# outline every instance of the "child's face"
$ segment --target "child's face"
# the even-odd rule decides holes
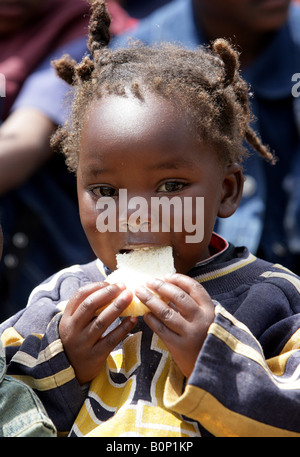
[[[176,271],[186,274],[195,263],[209,257],[209,243],[217,215],[228,217],[228,202],[224,204],[232,186],[226,167],[222,168],[214,150],[206,144],[199,145],[194,136],[187,128],[183,113],[175,110],[173,106],[161,98],[149,94],[143,102],[131,97],[108,96],[92,104],[87,111],[83,124],[77,174],[78,195],[81,221],[89,241],[96,255],[111,269],[116,268],[116,253],[147,246],[172,246]],[[171,207],[168,230],[155,232],[151,224],[158,215],[150,212],[154,202],[163,197],[168,202],[176,196],[176,205],[162,208],[165,215]],[[204,238],[198,242],[186,242],[186,237],[191,235],[190,224],[197,226],[204,225]],[[204,211],[196,211],[196,197],[204,197]],[[193,210],[193,218],[188,219],[191,214],[184,210],[187,199],[191,203]],[[175,217],[179,217],[182,230],[175,229]],[[130,202],[131,209],[120,204],[121,192],[123,201]],[[104,203],[103,196],[110,197],[109,206],[100,205]],[[107,230],[100,227],[99,220],[105,213],[107,218],[101,219]],[[117,212],[117,226],[112,223]],[[119,231],[119,222],[123,230]]]

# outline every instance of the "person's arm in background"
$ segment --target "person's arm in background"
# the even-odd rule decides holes
[[[80,37],[52,52],[27,79],[22,88],[7,119],[0,126],[0,196],[21,185],[52,156],[49,139],[57,126],[63,124],[67,116],[66,107],[66,96],[69,86],[57,76],[50,62],[65,53],[70,54],[75,60],[79,61],[87,51],[86,37]],[[112,19],[112,34],[116,35],[134,26],[138,21],[132,18],[114,1],[110,0],[109,9]]]
[[[64,123],[67,115],[67,94],[70,89],[68,85],[57,76],[55,71],[51,64],[52,60],[61,55],[64,51],[70,53],[73,58],[79,61],[86,51],[86,41],[85,37],[73,41],[62,49],[55,51],[45,59],[35,72],[30,75],[25,82],[7,118],[0,126],[0,196],[20,186],[52,156],[53,152],[50,147],[50,137],[58,125]]]
[[[14,111],[0,127],[0,195],[5,193],[12,189],[17,187],[24,183],[44,162],[48,160],[53,153],[50,148],[49,139],[56,127],[53,121],[38,109],[31,107],[22,107]]]

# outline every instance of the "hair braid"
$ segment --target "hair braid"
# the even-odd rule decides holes
[[[109,28],[110,26],[111,20],[106,8],[104,1],[94,0],[92,2],[91,0],[92,12],[90,21],[89,32],[88,47],[93,57],[95,57],[95,53],[108,45],[111,37]]]
[[[74,81],[75,73],[75,67],[77,63],[74,59],[72,59],[69,55],[65,54],[61,58],[54,61],[52,63],[59,77],[69,84],[69,85],[73,85]]]
[[[147,91],[165,98],[184,112],[189,120],[186,126],[195,132],[199,141],[207,141],[213,145],[224,163],[242,162],[247,153],[244,144],[244,140],[265,159],[274,163],[275,159],[267,147],[263,145],[251,126],[252,118],[249,105],[249,87],[239,74],[239,53],[224,39],[218,39],[212,43],[211,48],[202,46],[195,50],[190,50],[168,43],[150,46],[146,46],[141,43],[133,43],[127,48],[108,49],[110,38],[109,27],[111,21],[103,0],[91,0],[92,11],[89,29],[88,46],[92,57],[85,57],[78,65],[71,57],[65,56],[54,64],[59,76],[75,87],[75,91],[72,115],[65,127],[61,127],[53,137],[52,144],[63,151],[69,168],[76,172],[79,151],[81,130],[85,112],[91,103],[106,94],[113,94],[126,97],[129,92],[143,102]]]
[[[277,160],[277,158],[272,154],[267,146],[263,145],[261,141],[257,135],[251,128],[247,129],[245,133],[245,137],[249,144],[265,159],[269,161],[271,162],[269,163],[275,164]]]
[[[216,39],[212,45],[212,49],[215,55],[221,59],[224,64],[224,75],[223,79],[222,84],[224,88],[234,83],[235,76],[237,71],[239,67],[238,54],[233,48],[228,46],[228,42],[224,39]]]
[[[224,78],[222,82],[223,87],[225,88],[232,85],[238,102],[243,113],[240,124],[242,129],[242,133],[248,143],[264,158],[274,164],[276,159],[267,147],[261,143],[260,139],[250,126],[249,123],[252,119],[249,106],[249,90],[247,84],[240,76],[238,72],[239,68],[239,57],[237,51],[233,49],[225,39],[216,39],[212,46],[213,52],[220,57],[224,64]]]

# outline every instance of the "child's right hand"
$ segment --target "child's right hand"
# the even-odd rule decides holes
[[[104,283],[93,283],[79,289],[69,301],[62,316],[59,326],[59,334],[68,358],[75,372],[77,379],[81,385],[90,381],[97,375],[111,352],[133,328],[136,325],[137,319],[131,317],[124,319],[120,325],[104,336],[102,335],[113,322],[124,310],[128,306],[132,299],[132,293],[119,284],[110,285]],[[107,306],[98,316],[99,309]]]

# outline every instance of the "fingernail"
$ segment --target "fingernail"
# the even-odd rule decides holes
[[[170,274],[166,274],[164,277],[165,279],[169,279],[173,277],[174,275],[174,273],[168,273]]]
[[[131,297],[131,292],[127,289],[125,289],[120,293],[119,298],[123,298],[127,299],[130,295]]]
[[[136,293],[142,295],[147,293],[147,288],[143,287],[145,286],[140,285],[136,287],[135,292]]]
[[[151,285],[154,286],[159,286],[164,282],[161,280],[156,278],[152,278],[148,280],[147,279],[147,283],[150,287]]]

